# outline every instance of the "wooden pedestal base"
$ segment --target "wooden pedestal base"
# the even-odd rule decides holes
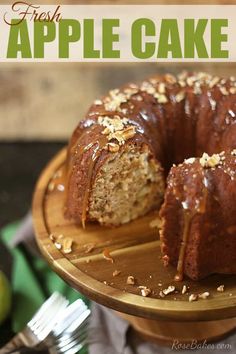
[[[198,344],[206,342],[209,343],[220,340],[235,330],[236,330],[236,318],[213,321],[185,322],[163,321],[151,320],[126,314],[122,313],[116,312],[119,316],[128,321],[139,334],[142,337],[146,340],[154,342],[158,344],[164,345],[172,347],[175,343],[188,344],[195,342]]]

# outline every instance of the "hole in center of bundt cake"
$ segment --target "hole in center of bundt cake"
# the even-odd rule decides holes
[[[126,146],[118,152],[111,155],[103,165],[97,175],[92,187],[89,202],[89,218],[96,220],[103,224],[108,224],[117,225],[126,223],[140,216],[145,214],[153,208],[158,208],[163,200],[164,190],[164,179],[162,169],[145,145],[145,149],[133,145],[133,146]]]

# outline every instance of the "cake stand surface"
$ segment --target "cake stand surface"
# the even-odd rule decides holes
[[[189,342],[193,339],[200,341],[218,339],[236,328],[236,276],[213,275],[199,282],[195,282],[187,279],[180,283],[174,281],[175,269],[170,266],[164,267],[161,260],[160,245],[157,227],[153,227],[158,216],[153,213],[123,226],[115,228],[102,227],[94,223],[88,223],[85,229],[71,221],[64,218],[64,208],[65,192],[63,188],[63,171],[66,159],[66,149],[62,149],[48,165],[42,173],[36,186],[33,203],[33,217],[37,242],[42,254],[52,268],[69,284],[92,300],[119,312],[120,316],[127,319],[143,336],[159,341],[171,343],[172,339],[176,338],[182,342]],[[69,238],[73,240],[72,252],[67,254],[57,248],[49,235],[57,237]],[[189,303],[189,295],[202,293],[207,291],[211,295],[207,298]],[[166,289],[170,285],[174,285],[177,291],[161,298],[159,294],[161,290]],[[146,297],[141,296],[141,290],[140,286],[144,286],[151,290],[151,294]],[[135,285],[127,284],[127,276],[133,276],[135,280]],[[184,284],[190,289],[183,295],[181,291]],[[220,285],[224,285],[225,292],[216,291]]]

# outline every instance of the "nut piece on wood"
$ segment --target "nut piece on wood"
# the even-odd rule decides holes
[[[132,276],[128,276],[126,283],[129,285],[134,285],[135,283],[135,278]]]
[[[114,277],[118,276],[121,272],[122,271],[116,270],[115,270],[112,275],[114,276],[112,277]]]
[[[72,251],[72,246],[73,240],[69,237],[64,238],[64,236],[65,235],[61,234],[57,236],[54,234],[50,234],[49,237],[51,239],[55,246],[58,250],[62,250],[65,254],[67,253],[71,253]]]
[[[67,237],[65,238],[64,238],[62,242],[63,244],[63,251],[66,255],[67,254],[72,252],[72,248],[73,240],[71,238]]]
[[[198,295],[194,294],[191,294],[189,297],[189,302],[197,301],[198,299]]]
[[[167,286],[169,287],[163,290],[162,291],[164,295],[167,295],[175,291],[175,286],[169,285],[171,286]]]
[[[150,295],[151,293],[151,289],[145,286],[139,286],[140,292],[141,290],[141,295],[144,297],[146,297]]]
[[[169,286],[167,287],[169,288],[164,289],[159,292],[159,296],[162,298],[163,298],[167,295],[174,292],[176,289],[174,288],[176,287],[171,285]]]
[[[204,292],[198,295],[198,297],[202,299],[207,299],[209,297],[210,293],[208,292]]]
[[[184,285],[183,286],[181,293],[184,294],[187,292],[187,287],[188,286]]]
[[[54,244],[56,248],[60,250],[62,247],[61,243],[57,242],[54,243]]]
[[[219,285],[221,286],[217,287],[217,291],[220,292],[224,292],[224,285]]]

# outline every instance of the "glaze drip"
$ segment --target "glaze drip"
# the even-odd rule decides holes
[[[189,237],[190,228],[192,219],[192,215],[190,211],[189,210],[185,210],[183,211],[184,215],[184,224],[183,233],[181,241],[180,249],[178,258],[177,269],[177,273],[174,278],[175,281],[181,281],[183,280],[184,268],[185,257],[187,245]]]
[[[185,263],[186,251],[190,237],[191,227],[192,222],[195,215],[200,214],[204,214],[206,210],[207,200],[210,184],[205,171],[203,171],[202,188],[202,196],[193,203],[193,200],[190,200],[189,193],[187,194],[186,199],[181,202],[183,215],[183,228],[179,252],[177,266],[177,272],[174,279],[176,281],[183,281]],[[180,200],[182,194],[175,189],[174,193],[177,200]]]
[[[89,163],[88,172],[87,184],[85,190],[82,206],[82,213],[81,220],[83,228],[85,228],[85,226],[87,214],[89,200],[89,196],[91,189],[93,173],[96,162],[99,157],[101,152],[105,147],[106,146],[108,141],[106,137],[104,135],[104,137],[100,139],[94,144],[91,145],[93,146],[88,145],[88,146],[84,148],[88,150],[91,148],[92,150],[94,145],[96,146],[94,149]]]

